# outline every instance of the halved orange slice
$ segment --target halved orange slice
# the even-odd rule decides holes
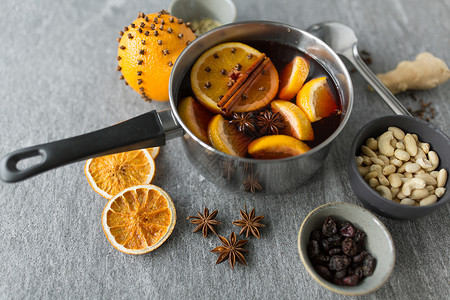
[[[272,111],[277,112],[282,116],[285,124],[285,126],[282,133],[292,136],[300,140],[314,140],[314,135],[311,123],[309,120],[307,115],[296,105],[288,101],[284,100],[276,100],[271,102]]]
[[[174,205],[171,199],[167,193],[159,187],[152,185],[139,185],[124,190],[109,200],[104,209],[102,215],[102,224],[103,230],[109,242],[118,250],[127,254],[142,254],[147,253],[157,248],[169,237],[172,232],[176,222],[176,213]]]
[[[267,136],[264,136],[253,141],[249,144],[248,148],[248,152],[253,158],[260,159],[277,159],[300,155],[310,150],[309,146],[295,138],[285,135],[271,135]]]
[[[309,63],[304,57],[296,56],[290,63],[285,66],[280,75],[280,85],[278,98],[285,100],[291,100],[300,90],[308,76],[309,72]]]
[[[184,123],[194,135],[207,144],[209,144],[209,141],[207,133],[207,128],[209,121],[214,116],[201,105],[195,101],[193,97],[187,97],[182,99],[178,105],[178,112],[180,116]]]
[[[212,118],[208,126],[208,133],[209,139],[214,148],[227,154],[237,156],[244,157],[247,153],[247,147],[251,140],[250,138],[245,135],[241,133],[231,124],[219,114]]]
[[[190,76],[192,89],[196,97],[201,104],[209,110],[215,113],[222,113],[216,104],[226,95],[230,88],[252,65],[262,53],[255,49],[242,43],[234,42],[230,42],[218,45],[208,50],[200,56],[194,64]],[[242,112],[254,110],[264,107],[275,97],[278,90],[279,82],[278,74],[276,69],[272,62],[268,62],[261,74],[248,88],[245,92],[245,96],[237,103],[233,106],[232,111],[237,112]]]
[[[155,169],[154,161],[147,149],[138,150],[120,153],[89,159],[85,165],[85,174],[91,187],[98,193],[106,199],[110,199],[119,192],[129,187],[144,184],[149,184],[154,177]]]
[[[297,93],[296,103],[307,115],[311,122],[317,121],[334,113],[337,109],[337,105],[328,85],[326,77],[319,77],[309,81],[303,86],[298,94]]]

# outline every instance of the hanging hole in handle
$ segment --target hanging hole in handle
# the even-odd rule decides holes
[[[14,170],[21,171],[23,171],[31,168],[41,164],[44,161],[45,157],[44,153],[43,153],[37,149],[35,149],[35,150],[24,153],[22,153],[16,156],[10,163],[11,163],[10,168]]]
[[[16,168],[20,171],[22,171],[39,164],[42,163],[43,159],[43,157],[42,155],[38,153],[38,155],[23,159],[19,160],[16,164]]]

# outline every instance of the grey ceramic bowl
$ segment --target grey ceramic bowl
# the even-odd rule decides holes
[[[368,185],[358,171],[355,161],[355,156],[360,153],[360,146],[370,137],[375,138],[386,131],[388,127],[393,126],[398,127],[409,133],[416,133],[420,141],[429,143],[431,147],[439,156],[440,163],[437,169],[445,168],[447,172],[450,171],[450,139],[441,131],[430,124],[430,123],[414,117],[397,115],[382,117],[374,120],[365,125],[357,134],[352,144],[347,163],[347,168],[350,184],[355,194],[359,200],[365,207],[378,214],[395,219],[412,219],[422,217],[429,214],[438,209],[443,208],[450,200],[449,179],[445,185],[446,193],[434,204],[422,207],[410,206],[402,205],[390,200],[384,198]]]
[[[364,295],[375,291],[381,287],[387,280],[390,276],[395,266],[396,256],[394,244],[391,236],[389,232],[382,222],[374,215],[366,209],[350,203],[341,202],[339,203],[331,203],[320,206],[312,211],[304,220],[300,229],[298,237],[298,248],[301,259],[306,269],[317,282],[326,288],[334,292],[345,295]],[[356,227],[364,231],[367,236],[365,240],[365,247],[377,261],[376,267],[372,276],[366,277],[358,286],[340,286],[327,281],[318,274],[313,267],[307,253],[307,247],[312,231],[320,228],[327,216],[332,216],[337,220],[341,221],[346,220],[352,223]]]
[[[177,17],[188,21],[199,20],[205,18],[210,18],[219,22],[222,24],[225,24],[234,22],[236,18],[236,8],[232,0],[172,0],[170,4],[168,9],[171,14]]]

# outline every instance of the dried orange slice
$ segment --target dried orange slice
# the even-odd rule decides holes
[[[289,64],[285,66],[280,75],[280,86],[278,98],[285,100],[291,100],[300,90],[308,76],[309,72],[309,63],[304,57],[296,56]]]
[[[146,149],[150,154],[153,159],[157,159],[155,158],[159,155],[160,149],[160,147],[151,147],[153,148],[148,148]]]
[[[248,147],[248,152],[253,158],[260,159],[277,159],[300,155],[310,150],[309,146],[295,138],[285,135],[268,135],[257,139],[251,142]]]
[[[325,117],[329,116],[337,110],[337,105],[328,85],[326,77],[319,77],[309,81],[303,86],[298,94],[297,93],[296,103],[307,115],[311,122],[317,121]]]
[[[194,135],[207,144],[210,144],[208,137],[207,131],[207,127],[209,122],[213,116],[212,114],[196,101],[195,101],[193,97],[187,97],[182,99],[178,105],[178,112],[180,116],[184,123]]]
[[[208,133],[209,139],[212,145],[218,150],[231,155],[244,157],[247,152],[247,147],[251,140],[250,138],[241,133],[239,133],[237,129],[220,115],[216,115],[216,116],[212,118],[208,125]]]
[[[221,113],[217,104],[230,88],[252,65],[262,53],[255,49],[242,43],[234,42],[230,42],[218,45],[208,50],[200,56],[194,64],[190,76],[192,89],[196,97],[203,106],[215,113]],[[278,89],[279,81],[278,74],[276,69],[272,62],[269,62],[261,74],[249,87],[245,92],[246,97],[240,99],[238,103],[234,105],[232,111],[241,112],[255,110],[265,106],[275,97]]]
[[[155,166],[153,158],[146,149],[137,150],[115,154],[89,159],[85,165],[85,174],[91,187],[98,193],[106,199],[110,199],[115,195],[121,191],[132,186],[144,184],[149,184],[153,178],[155,171]]]
[[[296,105],[288,101],[284,100],[276,100],[271,102],[272,111],[277,112],[282,116],[285,124],[285,126],[282,133],[292,136],[300,140],[314,140],[314,135],[311,123],[306,114]]]
[[[176,213],[174,205],[171,199],[167,193],[159,187],[152,185],[140,185],[125,189],[107,202],[102,214],[102,224],[103,230],[109,242],[118,250],[124,253],[131,254],[143,254],[152,251],[160,246],[169,237],[172,232],[176,222]]]

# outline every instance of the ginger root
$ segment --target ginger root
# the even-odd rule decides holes
[[[450,70],[444,61],[434,56],[428,52],[423,52],[417,55],[415,61],[401,61],[394,70],[388,72],[383,74],[377,74],[377,76],[390,91],[394,94],[402,92],[409,89],[420,90],[433,88],[447,81],[450,77]]]

